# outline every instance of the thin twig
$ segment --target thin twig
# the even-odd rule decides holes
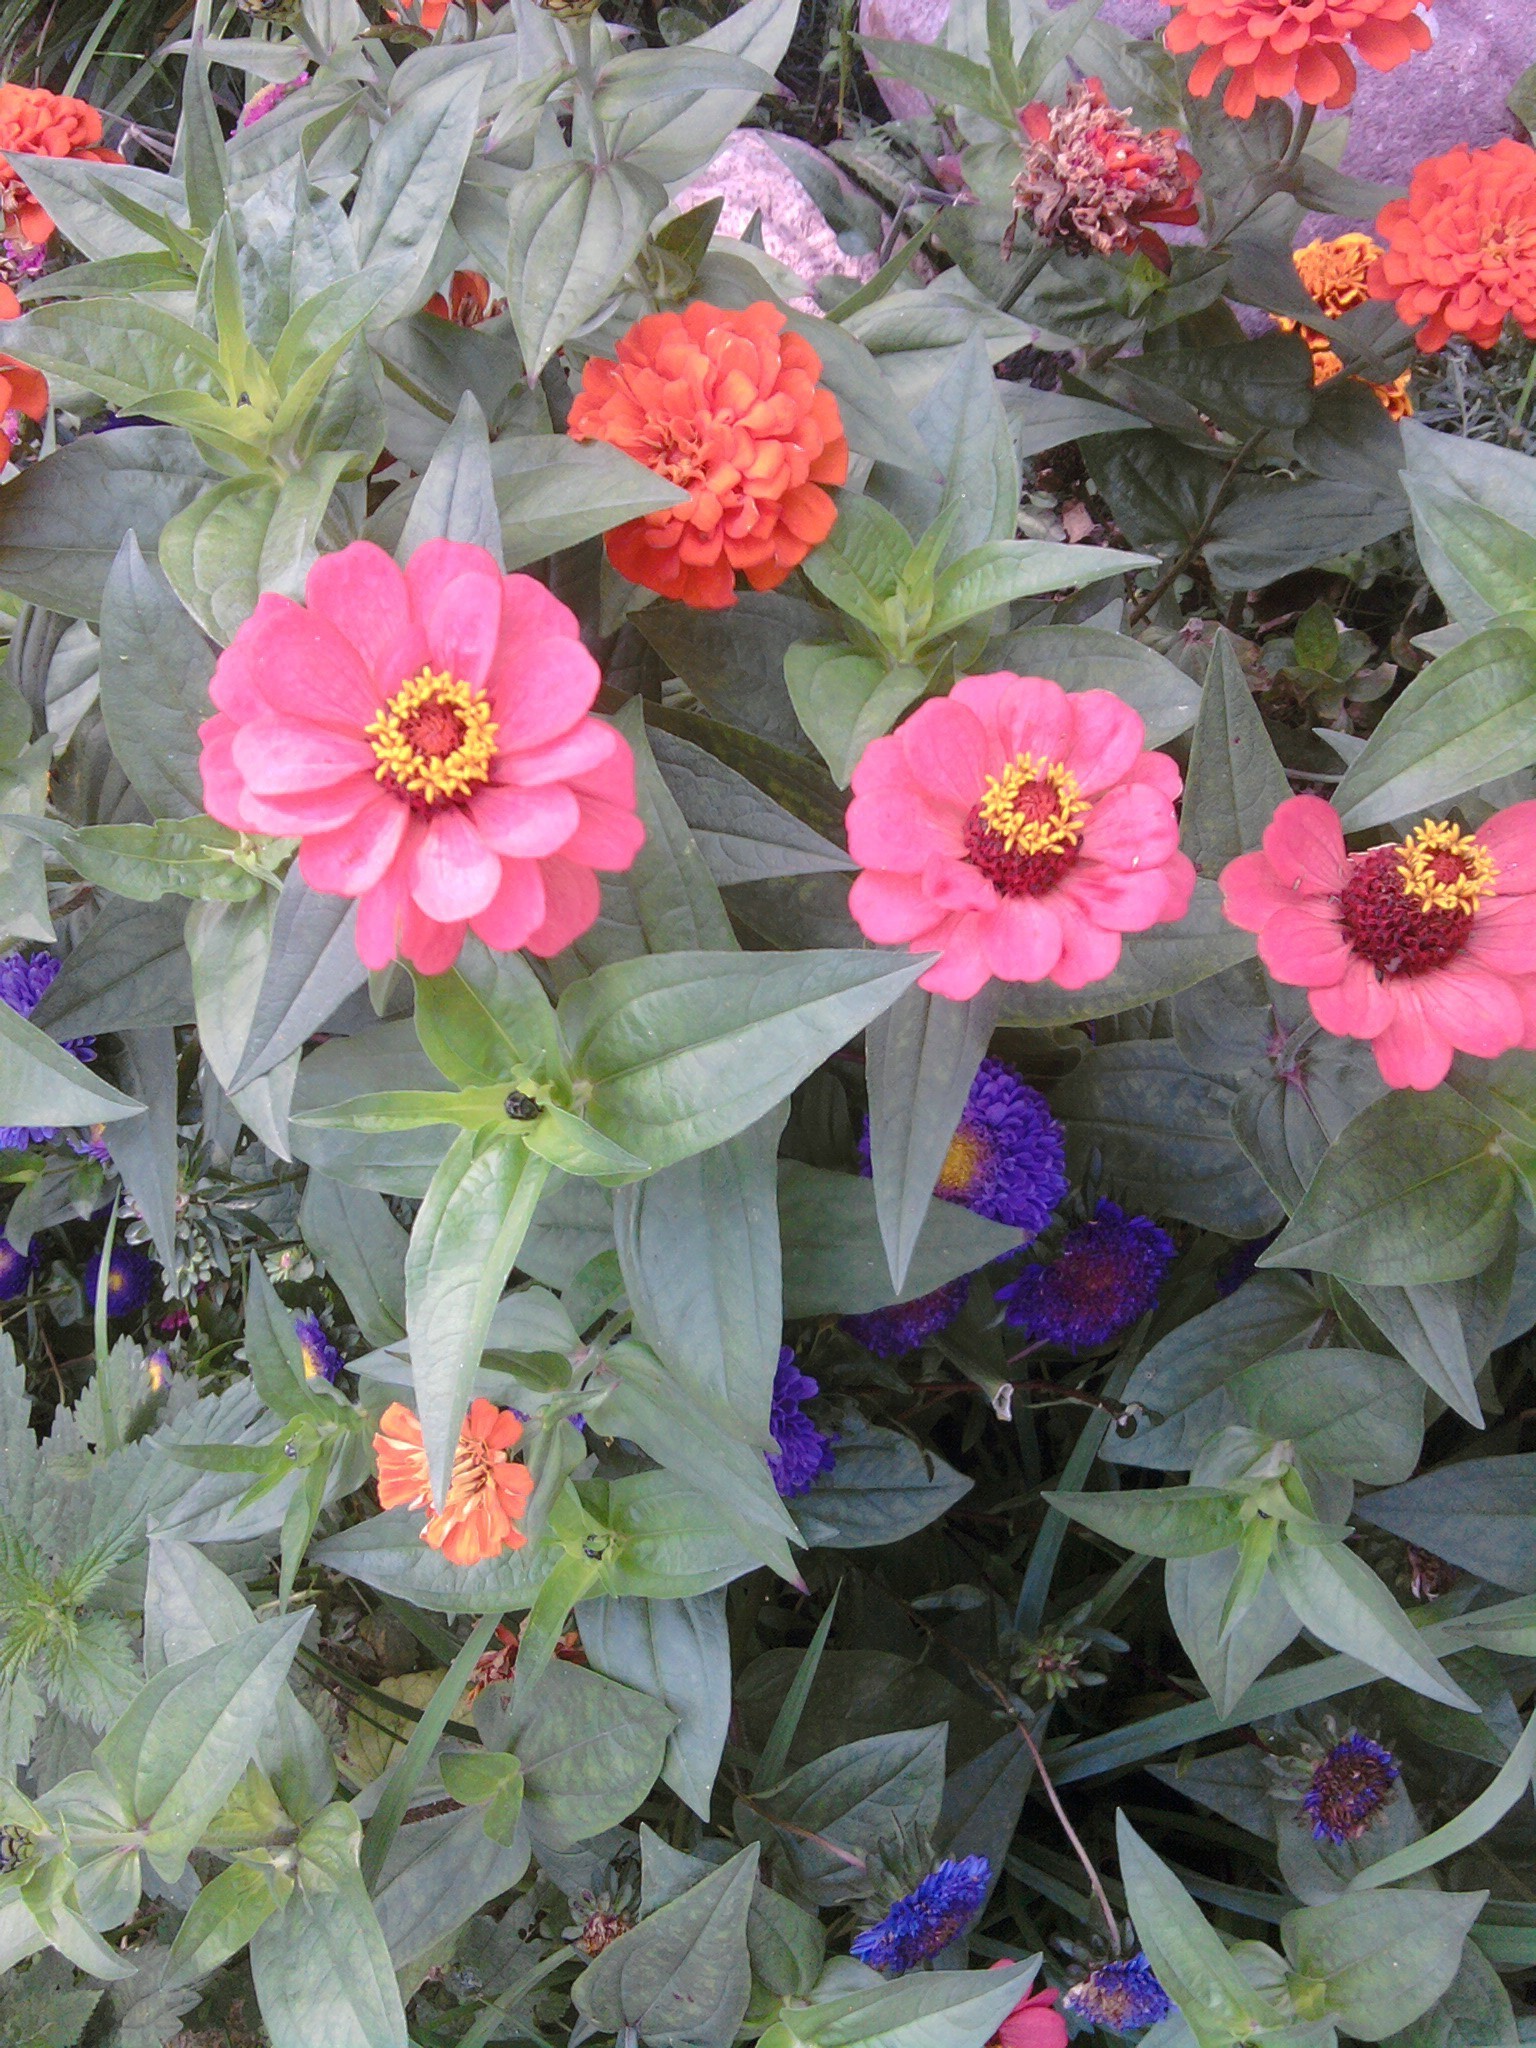
[[[1226,471],[1206,513],[1178,556],[1150,591],[1137,601],[1126,621],[1126,629],[1130,630],[1142,623],[1200,553],[1236,481],[1243,464],[1263,438],[1264,429],[1251,436],[1236,453]]]

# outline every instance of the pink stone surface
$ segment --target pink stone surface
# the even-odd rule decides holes
[[[841,247],[830,224],[794,174],[755,130],[736,130],[706,167],[674,199],[679,213],[719,194],[725,200],[716,233],[739,239],[757,211],[762,215],[762,244],[768,254],[794,271],[809,287],[826,275],[840,275],[865,282],[878,268],[876,255],[852,256]],[[810,294],[790,302],[811,313],[822,310]],[[790,144],[814,156],[808,145]]]

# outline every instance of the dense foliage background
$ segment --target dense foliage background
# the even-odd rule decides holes
[[[1493,2048],[1535,2037],[1535,1398],[1536,935],[1524,928],[1536,779],[1536,151],[1517,139],[1428,176],[1373,242],[1314,231],[1399,202],[1337,170],[1345,129],[1294,61],[1241,90],[1251,0],[1227,7],[1227,71],[1037,0],[957,0],[941,47],[859,38],[851,12],[787,0],[586,8],[252,0],[245,10],[0,6],[6,380],[0,555],[10,646],[0,693],[0,1768],[0,2045],[344,2048],[612,2041],[624,2048],[1051,2048],[1095,2029],[1184,2046]],[[870,280],[805,280],[677,195],[744,122],[773,137]],[[1381,63],[1412,61],[1415,10],[1361,0]],[[388,862],[429,843],[419,887]],[[892,120],[876,80],[916,89]]]

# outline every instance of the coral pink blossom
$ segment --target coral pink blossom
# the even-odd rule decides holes
[[[1053,1987],[1026,1995],[1000,2025],[987,2048],[1066,2048],[1068,2030],[1065,2020],[1053,2010],[1058,1993]],[[1013,1963],[1001,1959],[990,1966],[993,1970],[1012,1968]]]
[[[372,543],[358,542],[318,560],[308,574],[305,605],[268,592],[219,659],[210,690],[217,714],[203,724],[201,770],[208,811],[231,828],[299,839],[302,876],[316,891],[358,899],[357,952],[371,970],[401,954],[423,973],[443,972],[456,958],[468,929],[494,949],[554,954],[591,926],[599,911],[596,869],[625,870],[641,844],[630,749],[614,727],[588,714],[601,680],[569,610],[527,575],[503,575],[487,550],[436,539],[417,548],[403,570]]]
[[[1065,691],[1053,680],[1000,673],[962,679],[947,697],[922,704],[892,735],[871,742],[854,773],[847,823],[850,852],[863,869],[850,890],[850,910],[868,938],[942,956],[921,978],[921,986],[958,1001],[970,998],[991,978],[1079,988],[1107,977],[1120,962],[1121,935],[1184,916],[1196,881],[1193,865],[1179,851],[1174,805],[1182,779],[1169,757],[1145,750],[1143,720],[1108,690]]]
[[[1219,877],[1228,920],[1257,935],[1258,956],[1277,981],[1306,989],[1313,1015],[1329,1033],[1369,1040],[1387,1085],[1427,1090],[1443,1081],[1456,1050],[1491,1059],[1517,1046],[1536,1048],[1536,801],[1498,812],[1472,836],[1455,825],[1427,821],[1400,842],[1350,855],[1337,813],[1322,798],[1301,795],[1281,803],[1264,834],[1262,851],[1241,855]]]

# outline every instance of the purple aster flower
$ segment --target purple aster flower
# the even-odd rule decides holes
[[[1002,1061],[989,1057],[982,1061],[935,1185],[935,1194],[992,1220],[1022,1230],[1027,1243],[1037,1237],[1068,1190],[1064,1132],[1042,1095]],[[860,1144],[861,1169],[867,1176],[870,1171],[869,1123],[866,1118]]]
[[[104,1165],[111,1164],[111,1153],[105,1138],[105,1124],[95,1124],[77,1134],[66,1133],[66,1142],[74,1152]]]
[[[305,1378],[320,1378],[332,1385],[336,1383],[345,1365],[339,1352],[327,1336],[317,1315],[305,1312],[295,1318],[294,1329],[300,1345]]]
[[[821,1476],[832,1471],[835,1464],[834,1439],[821,1430],[805,1412],[804,1405],[820,1392],[818,1381],[796,1369],[792,1348],[784,1347],[780,1353],[773,1387],[770,1430],[778,1449],[777,1455],[765,1457],[776,1488],[782,1498],[803,1496]]]
[[[1143,1952],[1101,1965],[1063,1995],[1061,2008],[1081,2020],[1120,2035],[1155,2025],[1169,2016],[1174,2008]]]
[[[1218,1298],[1227,1298],[1238,1290],[1257,1271],[1257,1259],[1279,1235],[1278,1228],[1261,1237],[1236,1245],[1221,1262],[1217,1269],[1215,1279],[1215,1292]]]
[[[0,1237],[0,1301],[9,1301],[17,1299],[26,1293],[31,1286],[36,1266],[36,1258],[30,1248],[24,1252],[17,1251],[6,1238]]]
[[[1342,1845],[1362,1837],[1391,1795],[1401,1773],[1395,1757],[1384,1747],[1357,1731],[1337,1743],[1316,1766],[1301,1806],[1311,1822],[1314,1839]]]
[[[173,1371],[172,1361],[167,1351],[162,1348],[153,1351],[144,1359],[143,1369],[150,1392],[157,1394],[163,1391],[169,1384]]]
[[[60,971],[60,962],[48,952],[26,953],[17,949],[0,956],[0,1000],[20,1017],[29,1018]],[[35,1143],[45,1143],[57,1136],[57,1127],[0,1126],[0,1149],[20,1149]],[[95,1038],[87,1037],[64,1042],[63,1048],[83,1063],[95,1061]]]
[[[241,111],[236,124],[238,129],[248,128],[266,116],[291,95],[310,82],[310,74],[306,69],[292,79],[269,84],[250,99]]]
[[[842,1328],[879,1357],[896,1358],[909,1353],[952,1324],[964,1309],[969,1291],[969,1276],[963,1276],[907,1303],[842,1318]]]
[[[106,1279],[106,1302],[108,1315],[116,1320],[134,1315],[144,1307],[152,1290],[155,1271],[152,1261],[142,1250],[130,1244],[119,1242],[114,1244]],[[99,1251],[90,1258],[84,1271],[83,1286],[88,1306],[94,1308],[101,1265],[101,1255]]]
[[[1005,1304],[1007,1323],[1025,1330],[1032,1339],[1074,1350],[1092,1349],[1118,1338],[1156,1304],[1163,1280],[1177,1252],[1169,1236],[1147,1217],[1127,1217],[1115,1203],[1101,1199],[1091,1220],[1069,1231],[1054,1261],[1027,1266],[1017,1279],[997,1290],[998,1299]]]
[[[945,1859],[891,1907],[882,1920],[853,1938],[850,1951],[860,1961],[889,1976],[899,1976],[937,1955],[966,1928],[983,1905],[992,1876],[988,1858],[974,1854],[959,1860]]]

